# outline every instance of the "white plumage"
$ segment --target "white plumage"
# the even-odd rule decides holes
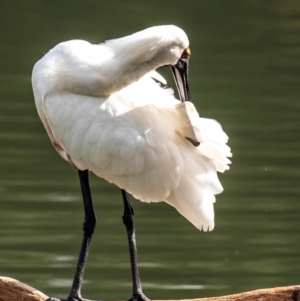
[[[79,170],[89,169],[98,176],[124,189],[138,199],[145,202],[154,202],[165,201],[174,207],[196,227],[205,231],[212,230],[214,226],[214,209],[215,195],[223,190],[217,176],[217,171],[223,172],[229,168],[230,148],[226,145],[228,138],[218,123],[210,119],[200,118],[192,102],[182,103],[174,97],[172,90],[164,88],[156,81],[166,82],[155,70],[161,66],[175,64],[189,44],[186,34],[176,26],[160,26],[150,28],[132,35],[94,46],[86,41],[76,40],[60,43],[51,50],[34,66],[32,80],[35,99],[39,115],[54,146],[61,156]],[[186,139],[186,137],[200,142],[200,146],[196,147]]]

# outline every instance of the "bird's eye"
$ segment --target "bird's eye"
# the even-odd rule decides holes
[[[186,58],[190,56],[191,54],[191,52],[189,48],[186,48],[183,52],[181,56],[181,58]]]

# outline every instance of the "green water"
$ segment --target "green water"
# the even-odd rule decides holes
[[[297,0],[259,1],[225,0],[199,1],[67,1],[4,1],[0,5],[0,192],[0,275],[13,277],[33,286],[52,296],[67,296],[81,239],[82,209],[77,174],[56,153],[51,145],[35,110],[30,80],[32,66],[42,55],[60,41],[77,38],[97,42],[131,33],[149,26],[161,24],[175,24],[183,28],[189,35],[192,53],[190,72],[190,83],[193,99],[201,115],[217,119],[229,135],[234,156],[231,170],[220,176],[225,191],[216,198],[216,229],[210,233],[199,232],[167,204],[145,204],[133,201],[136,213],[138,247],[142,281],[146,295],[154,299],[168,299],[191,298],[221,295],[267,287],[300,284],[300,220],[299,216],[300,154],[300,6]],[[119,190],[92,175],[91,184],[98,217],[98,224],[86,272],[83,293],[84,297],[114,300],[129,298],[131,293],[130,274],[125,231],[121,218],[123,208]],[[172,83],[169,68],[162,71]]]

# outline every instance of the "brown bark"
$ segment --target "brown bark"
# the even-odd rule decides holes
[[[262,289],[248,292],[240,293],[232,295],[208,298],[193,299],[181,300],[179,301],[300,301],[300,285],[294,285],[296,286],[281,287],[266,289]],[[0,301],[44,301],[48,298],[45,294],[17,280],[11,278],[5,277],[0,277]]]

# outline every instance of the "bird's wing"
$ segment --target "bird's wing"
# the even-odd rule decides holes
[[[177,145],[173,141],[173,137],[176,133],[167,109],[159,109],[154,105],[150,104],[128,109],[126,100],[119,99],[116,94],[115,99],[104,100],[99,98],[70,94],[57,94],[55,95],[46,95],[44,102],[44,108],[55,141],[66,153],[70,161],[79,169],[90,169],[99,176],[125,189],[136,197],[144,201],[160,201],[166,198],[179,184],[181,172],[184,164],[182,157]]]
[[[174,106],[174,111],[179,115],[182,122],[180,129],[180,133],[193,144],[197,146],[200,154],[212,160],[213,160],[217,171],[222,172],[229,169],[228,163],[229,164],[232,162],[227,158],[232,156],[230,148],[227,144],[228,140],[228,136],[223,130],[220,124],[216,120],[205,118],[200,118],[200,117],[194,105],[190,102],[184,102],[178,104]]]
[[[170,90],[156,89],[158,85],[153,81],[153,86],[147,88],[140,83],[139,87],[133,85],[107,99],[70,94],[46,95],[44,102],[44,108],[54,140],[66,153],[69,160],[79,169],[89,169],[99,176],[113,183],[126,190],[138,199],[148,202],[155,201],[165,201],[174,207],[185,217],[199,229],[212,230],[214,226],[214,218],[213,205],[215,199],[214,195],[223,191],[217,176],[217,170],[223,171],[228,168],[226,156],[230,156],[230,150],[226,145],[227,137],[218,123],[214,120],[199,118],[192,104],[187,104],[187,109],[182,111],[182,108],[174,98]],[[196,147],[189,142],[186,137],[196,139],[200,142],[200,146]],[[142,100],[138,105],[133,105],[131,97]],[[153,96],[156,100],[150,101]]]

